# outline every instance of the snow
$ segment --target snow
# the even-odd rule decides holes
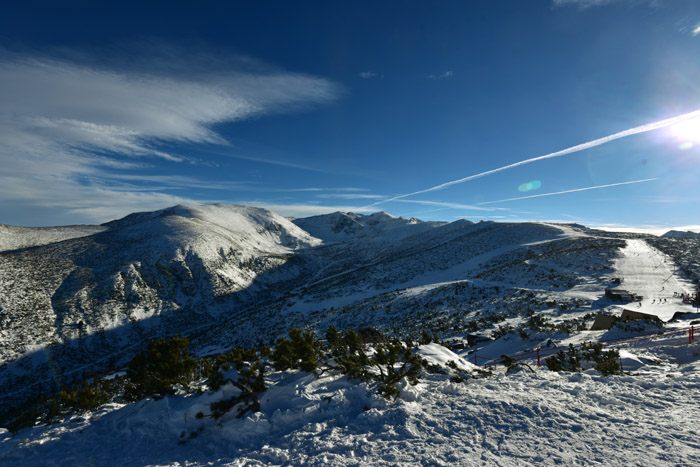
[[[325,243],[344,242],[360,239],[366,242],[372,242],[389,244],[410,236],[429,231],[436,227],[447,224],[443,222],[428,222],[420,221],[414,218],[406,219],[402,217],[396,218],[383,211],[367,215],[339,212],[293,220],[295,224],[315,237],[322,239]]]
[[[106,230],[104,226],[83,225],[52,227],[19,227],[0,224],[0,252],[45,245],[66,240],[93,235]]]
[[[680,297],[681,292],[688,293],[694,290],[691,283],[680,278],[676,273],[676,268],[670,259],[641,239],[629,239],[625,248],[620,251],[621,255],[615,263],[615,277],[619,277],[625,280],[617,287],[642,296],[641,306],[636,302],[618,306],[622,308],[645,313],[657,316],[664,321],[669,321],[676,311],[693,311],[688,305],[684,305]],[[673,297],[675,291],[678,295]]]
[[[529,316],[545,317],[554,325],[595,311],[627,308],[669,319],[677,310],[693,311],[672,294],[693,289],[677,272],[673,262],[641,238],[604,238],[575,225],[471,223],[463,220],[446,225],[394,218],[383,212],[368,216],[340,213],[290,221],[266,210],[236,206],[177,206],[153,213],[137,213],[95,229],[96,237],[72,238],[76,231],[28,236],[37,248],[24,252],[5,252],[0,258],[0,290],[3,343],[28,336],[25,348],[2,347],[9,357],[32,348],[43,359],[54,332],[67,341],[78,336],[77,320],[85,320],[87,330],[106,330],[124,321],[150,318],[137,332],[176,331],[200,332],[199,355],[230,349],[231,339],[258,341],[299,324],[324,331],[331,322],[343,330],[375,325],[384,333],[393,328],[432,329],[433,322],[458,335],[478,317],[483,335],[489,335],[499,326],[513,326],[515,330],[469,349],[452,351],[436,343],[419,346],[418,355],[445,372],[424,373],[416,386],[400,382],[401,400],[388,402],[376,395],[376,387],[330,373],[320,377],[295,371],[266,374],[267,391],[261,395],[261,411],[238,420],[232,412],[217,420],[195,417],[199,411],[207,414],[211,403],[238,393],[230,384],[215,392],[184,394],[129,404],[110,404],[93,413],[11,434],[0,428],[0,464],[5,465],[460,465],[612,465],[700,465],[699,429],[691,415],[700,409],[699,344],[688,345],[687,333],[661,335],[653,339],[616,344],[626,375],[603,377],[593,369],[574,374],[548,372],[544,367],[509,372],[494,366],[487,375],[473,365],[475,352],[479,362],[539,347],[562,346],[658,331],[654,324],[634,323],[607,331],[548,331],[525,328]],[[89,370],[89,365],[138,348],[138,333],[124,329],[106,348],[89,347],[92,360],[79,360],[67,347],[63,377]],[[612,277],[624,277],[622,288],[644,296],[641,306],[612,302],[602,296]],[[178,328],[156,328],[154,319],[163,311],[180,312]],[[59,293],[66,282],[77,287],[73,304]],[[98,303],[98,285],[121,299]],[[0,245],[17,245],[21,235],[0,236]],[[470,379],[457,383],[451,361]],[[667,325],[664,331],[688,327],[688,320]],[[65,303],[76,308],[55,313],[51,307]],[[11,387],[17,391],[31,375],[30,367],[24,380]],[[21,293],[25,287],[39,290],[34,296]],[[138,298],[132,305],[124,305],[124,297]],[[3,377],[14,378],[9,363]],[[4,391],[9,399],[20,393]]]
[[[316,376],[296,372],[274,373],[268,382],[271,387],[261,397],[261,412],[237,419],[231,414],[217,421],[194,417],[199,410],[207,414],[209,404],[237,391],[230,386],[200,395],[175,395],[156,401],[150,399],[126,405],[112,404],[94,413],[49,426],[38,426],[13,435],[0,429],[0,458],[4,466],[51,465],[153,465],[157,466],[244,465],[533,465],[698,465],[700,461],[700,428],[691,414],[700,411],[700,400],[694,396],[700,388],[698,345],[675,346],[686,362],[654,366],[631,354],[624,353],[625,363],[634,359],[640,365],[634,374],[604,377],[591,370],[581,373],[554,373],[542,369],[505,374],[499,369],[493,375],[458,383],[439,373],[426,374],[406,398],[391,402],[377,397],[370,388],[335,375]],[[420,354],[444,362],[455,357],[435,343],[420,347]]]
[[[467,361],[455,353],[439,344],[435,343],[421,345],[418,350],[418,354],[429,363],[442,366],[446,366],[448,362],[454,362],[460,369],[472,372],[477,366]]]

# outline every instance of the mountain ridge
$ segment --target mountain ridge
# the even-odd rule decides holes
[[[376,327],[390,334],[409,335],[426,328],[441,332],[470,328],[477,322],[491,327],[528,309],[512,298],[528,290],[531,309],[546,308],[553,302],[591,309],[595,292],[601,295],[613,262],[626,241],[613,234],[602,236],[581,226],[534,223],[472,222],[464,219],[449,223],[397,218],[384,213],[368,215],[341,212],[291,221],[263,208],[220,205],[176,206],[157,211],[137,213],[97,226],[68,230],[52,243],[0,252],[0,390],[10,395],[26,384],[37,390],[52,388],[52,380],[69,382],[79,369],[101,370],[123,362],[155,336],[188,335],[196,352],[217,345],[253,345],[271,343],[295,326],[321,330],[332,324],[340,328]],[[35,243],[57,237],[36,235]],[[11,229],[9,236],[22,235]]]
[[[662,237],[673,238],[689,238],[696,239],[700,238],[700,233],[690,231],[686,231],[670,230],[662,235]]]

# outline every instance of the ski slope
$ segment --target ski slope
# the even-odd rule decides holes
[[[624,282],[616,287],[644,296],[640,306],[638,302],[622,305],[619,307],[655,315],[664,321],[669,320],[676,311],[692,311],[691,307],[682,303],[680,292],[688,293],[693,290],[692,284],[677,275],[675,266],[669,258],[640,239],[627,239],[627,246],[621,250],[621,255],[614,264],[617,277],[623,278]],[[677,296],[673,297],[675,291]]]

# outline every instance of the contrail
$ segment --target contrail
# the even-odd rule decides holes
[[[629,136],[647,132],[673,125],[680,122],[698,117],[700,117],[700,109],[692,112],[666,119],[642,125],[607,136],[538,157],[528,159],[459,179],[447,182],[433,187],[418,191],[393,197],[373,203],[368,208],[380,204],[415,195],[439,190],[485,176],[542,160],[554,158],[582,151],[594,147],[608,143],[615,140]]]
[[[476,203],[476,206],[519,200],[541,197],[551,196],[569,193],[599,189],[609,187],[641,183],[648,182],[661,179],[657,177],[655,178],[632,181],[611,184],[589,187],[568,190],[564,191],[532,195],[520,197]]]
[[[456,209],[473,210],[486,211],[503,210],[507,210],[504,208],[484,208],[477,205],[466,205],[457,203],[445,202],[441,202],[422,200],[412,200],[401,199],[395,201],[406,203],[410,203],[426,205],[439,206],[445,207],[445,209]],[[477,203],[480,204],[485,204],[483,203]]]

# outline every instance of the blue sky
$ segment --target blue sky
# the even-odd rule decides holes
[[[224,203],[265,206],[283,215],[301,217],[340,210],[367,213],[384,210],[394,215],[432,220],[564,221],[609,228],[667,229],[673,227],[700,229],[700,113],[700,59],[700,2],[692,0],[497,0],[462,2],[200,2],[179,8],[170,3],[90,2],[16,2],[2,10],[0,28],[0,223],[33,226],[104,222],[133,212],[158,209],[177,204]]]

